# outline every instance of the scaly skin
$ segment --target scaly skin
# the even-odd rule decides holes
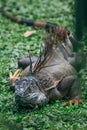
[[[86,63],[86,54],[82,52],[77,52],[77,53],[72,50],[72,49],[68,47],[68,44],[65,44],[67,45],[63,47],[63,45],[64,43],[58,46],[58,47],[60,50],[65,60],[67,60],[69,64],[71,64],[74,68],[75,66],[75,68],[78,72],[82,67],[83,69],[83,65],[84,67]],[[18,67],[24,69],[28,66],[30,65],[29,57],[28,56],[24,58],[19,58],[18,63]],[[39,56],[32,56],[31,59],[32,57],[32,62],[35,63],[37,61],[38,57]]]
[[[29,74],[29,68],[23,71],[23,77],[22,77],[14,82],[15,92],[15,101],[20,107],[20,101],[22,105],[25,104],[31,106],[39,105],[39,106],[43,105],[47,103],[51,100],[59,100],[64,98],[68,96],[70,99],[71,100],[64,105],[72,105],[70,104],[78,105],[78,103],[82,103],[81,94],[80,84],[77,75],[77,73],[73,67],[66,61],[62,55],[62,54],[59,49],[60,48],[52,48],[52,49],[48,55],[48,57],[47,61],[38,67],[37,65],[36,73],[35,71],[33,74]],[[26,97],[26,92],[29,93],[29,96],[27,95]],[[33,92],[33,96],[30,96],[32,94]],[[28,86],[27,88],[25,87]],[[22,92],[21,90],[22,87]],[[26,70],[26,74],[25,72]],[[36,96],[35,94],[36,92]],[[28,91],[25,91],[26,90]],[[29,98],[26,98],[27,97]]]

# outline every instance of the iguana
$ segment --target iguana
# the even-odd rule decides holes
[[[55,39],[54,41],[50,35],[49,40],[46,39],[45,44],[46,42],[46,47],[45,49],[40,55],[37,61],[34,66],[33,68],[32,64],[31,57],[29,58],[30,60],[30,67],[26,68],[23,72],[21,77],[19,78],[18,78],[20,71],[21,70],[17,70],[13,76],[11,72],[10,75],[10,80],[11,84],[14,88],[15,92],[15,104],[18,106],[28,106],[32,107],[37,106],[41,106],[47,104],[49,101],[54,100],[60,100],[66,97],[69,97],[70,99],[69,101],[64,104],[67,105],[72,105],[70,104],[78,105],[78,103],[82,103],[81,94],[81,89],[79,81],[77,75],[77,73],[73,66],[68,63],[69,62],[65,60],[59,48],[57,47],[56,46]],[[26,74],[25,72],[26,70]]]
[[[70,97],[69,103],[68,101],[66,104],[66,105],[71,104],[78,105],[78,103],[82,103],[81,95],[81,91],[80,84],[78,79],[76,70],[74,68],[65,58],[63,54],[65,52],[62,52],[59,46],[60,45],[64,43],[65,44],[66,43],[69,47],[71,52],[73,52],[72,49],[72,44],[69,44],[68,41],[70,41],[70,32],[66,29],[55,24],[48,23],[35,21],[16,18],[15,17],[10,15],[4,10],[4,5],[2,8],[2,14],[13,21],[21,24],[25,24],[29,26],[36,26],[43,27],[47,29],[47,31],[52,32],[52,35],[48,35],[51,36],[47,38],[45,42],[46,44],[46,46],[43,52],[42,53],[43,55],[40,54],[33,68],[32,65],[31,56],[30,59],[30,67],[26,68],[20,78],[18,78],[20,71],[21,70],[16,71],[14,75],[13,76],[11,72],[10,75],[10,82],[11,84],[14,88],[15,92],[15,96],[14,100],[16,104],[16,105],[21,106],[33,106],[31,107],[37,106],[35,105],[41,106],[47,103],[52,100],[62,99],[66,97]],[[55,35],[55,37],[53,40],[53,35]]]

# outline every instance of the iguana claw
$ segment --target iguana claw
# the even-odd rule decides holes
[[[12,72],[9,73],[9,75],[10,79],[16,77],[14,78],[18,78],[18,77],[20,73],[20,69],[16,70],[16,71],[12,76]]]
[[[15,80],[19,77],[20,73],[21,70],[19,69],[18,68],[14,74],[13,75],[11,71],[9,74],[9,77],[11,84],[15,82]]]
[[[82,99],[74,99],[70,100],[67,102],[63,104],[65,105],[63,106],[72,105],[78,106],[79,102],[81,105],[83,103]]]

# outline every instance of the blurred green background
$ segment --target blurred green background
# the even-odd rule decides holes
[[[34,110],[29,110],[23,109],[18,111],[14,105],[13,104],[13,99],[14,95],[13,91],[10,90],[9,79],[9,73],[10,71],[14,72],[17,68],[17,59],[20,57],[25,57],[27,54],[29,49],[33,54],[38,54],[39,52],[40,43],[43,42],[43,38],[45,35],[45,30],[36,28],[37,32],[33,35],[27,38],[23,36],[26,31],[29,30],[33,30],[33,28],[25,26],[26,25],[19,25],[15,23],[12,22],[4,17],[3,17],[0,12],[0,112],[1,110],[0,119],[0,130],[13,130],[17,129],[24,130],[86,130],[87,128],[87,74],[87,64],[85,68],[82,68],[78,74],[80,78],[82,89],[83,104],[78,106],[71,106],[63,107],[63,103],[66,101],[56,101],[50,104],[48,104],[40,109],[35,108]],[[7,7],[5,8],[9,11],[8,12],[18,17],[22,17],[22,18],[38,20],[42,21],[55,23],[59,25],[67,27],[70,31],[72,33],[76,36],[75,32],[76,30],[76,20],[75,7],[76,9],[75,1],[71,0],[66,0],[68,1],[62,0],[24,0],[26,1],[21,0],[15,1],[17,0],[5,0]],[[78,50],[85,51],[87,51],[87,31],[85,30],[82,35],[81,42],[84,44],[80,48],[78,44]],[[1,1],[0,4],[1,6]]]

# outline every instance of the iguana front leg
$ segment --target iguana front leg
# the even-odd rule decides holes
[[[58,87],[57,87],[59,91],[60,91],[64,98],[65,97],[67,96],[71,99],[69,101],[64,104],[65,105],[78,105],[80,102],[82,105],[81,93],[81,89],[79,81],[76,75],[70,75],[72,76],[68,76],[63,79],[60,83],[59,85],[58,83]]]
[[[20,69],[16,70],[16,71],[13,75],[11,71],[9,74],[9,76],[11,88],[15,89],[14,88],[15,86],[15,82],[18,78],[20,74],[21,70]]]

